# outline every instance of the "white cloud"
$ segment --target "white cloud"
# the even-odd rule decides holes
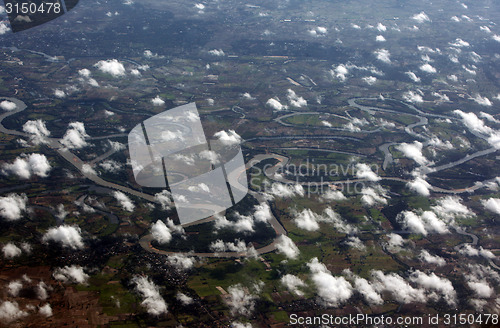
[[[421,195],[427,197],[431,194],[430,193],[431,186],[427,181],[420,177],[416,177],[414,180],[407,183],[407,187],[411,190],[416,192]]]
[[[281,283],[290,291],[295,294],[299,296],[303,296],[304,294],[299,288],[308,286],[300,279],[300,278],[294,275],[290,274],[285,274],[287,275],[282,276],[280,280]]]
[[[159,220],[155,222],[157,223],[152,224],[151,229],[151,233],[154,239],[161,244],[165,244],[170,242],[172,238],[172,234],[171,231],[163,221]]]
[[[469,99],[473,100],[480,105],[485,106],[492,106],[492,102],[486,97],[483,97],[479,94],[477,94],[473,97]]]
[[[500,35],[494,34],[493,36],[492,34],[492,39],[495,41],[500,42]]]
[[[24,194],[19,195],[14,193],[7,196],[0,197],[0,216],[4,218],[8,221],[14,221],[19,220],[22,216],[22,214],[27,208],[28,197]]]
[[[341,191],[328,189],[326,192],[321,195],[322,200],[327,201],[342,201],[347,199],[347,198]]]
[[[190,269],[193,268],[196,263],[196,259],[195,257],[178,253],[180,254],[169,255],[167,258],[167,263],[168,263],[173,266],[179,271],[185,271]]]
[[[81,229],[77,226],[61,225],[61,226],[49,228],[49,230],[43,235],[42,240],[45,244],[49,241],[53,241],[59,243],[64,247],[69,247],[73,249],[82,249],[84,246],[82,239],[81,233]]]
[[[54,96],[58,98],[64,98],[66,97],[66,93],[62,90],[58,89],[55,89],[54,92]]]
[[[252,217],[248,216],[244,216],[237,213],[237,221],[229,221],[226,217],[221,215],[217,215],[214,226],[215,229],[218,230],[225,228],[231,229],[237,232],[241,232],[246,233],[254,232],[254,222]]]
[[[422,143],[418,141],[414,141],[414,143],[413,144],[403,143],[397,146],[397,150],[401,151],[404,155],[405,156],[413,160],[418,164],[421,165],[425,165],[429,163],[427,159],[422,153],[423,144]]]
[[[400,251],[404,243],[404,240],[399,234],[391,233],[386,236],[388,237],[387,248],[392,252],[396,252]]]
[[[223,50],[221,49],[213,49],[208,51],[208,53],[211,55],[221,57],[221,56],[225,56],[225,54]]]
[[[266,187],[266,192],[271,195],[283,198],[288,198],[293,197],[297,195],[301,197],[305,196],[304,195],[304,191],[303,187],[299,184],[284,184],[276,182],[272,183],[271,187]]]
[[[240,240],[236,240],[233,242],[225,242],[219,239],[210,244],[209,248],[214,252],[218,253],[225,252],[229,251],[230,252],[242,253],[244,257],[251,257],[256,258],[258,255],[255,249],[252,245],[247,247],[244,241]]]
[[[379,305],[383,304],[383,300],[379,293],[378,293],[374,288],[366,279],[358,277],[355,277],[354,282],[354,288],[363,296],[367,303],[371,305]]]
[[[158,193],[155,194],[155,199],[161,206],[163,210],[165,210],[169,209],[172,204],[172,198],[171,193],[167,190],[163,190],[162,192]]]
[[[0,319],[7,323],[17,320],[23,317],[28,316],[28,314],[26,311],[22,311],[19,307],[18,303],[17,302],[5,301],[0,306]]]
[[[4,257],[4,258],[9,259],[11,259],[21,255],[22,254],[22,250],[14,244],[10,242],[6,244],[5,244],[2,249]]]
[[[47,317],[49,317],[53,315],[53,312],[50,304],[48,303],[39,308],[39,313],[44,316]]]
[[[320,228],[319,227],[318,221],[320,221],[320,216],[309,209],[304,209],[303,211],[299,213],[295,213],[294,217],[294,221],[298,228],[303,229],[309,231],[316,231]]]
[[[267,203],[264,202],[254,206],[255,213],[254,211],[253,215],[254,219],[258,222],[268,222],[272,217],[271,209]]]
[[[12,174],[18,175],[17,176],[22,179],[28,179],[35,175],[41,177],[47,177],[51,169],[51,166],[47,159],[45,155],[36,153],[27,155],[23,154],[15,159],[15,160],[12,164],[8,163],[3,164],[2,173],[7,175]]]
[[[291,106],[299,108],[307,106],[307,102],[304,98],[297,95],[294,90],[290,89],[288,89],[287,92],[287,98]]]
[[[387,204],[387,198],[389,198],[383,188],[379,186],[374,186],[376,187],[364,187],[361,191],[362,196],[361,197],[361,202],[362,202],[364,206],[373,206],[377,204]]]
[[[444,234],[449,232],[446,223],[437,217],[435,213],[431,211],[424,211],[419,215],[414,212],[410,211],[404,211],[400,213],[396,218],[405,228],[414,233],[422,234],[426,236],[427,234],[432,233]]]
[[[89,138],[89,135],[86,133],[84,123],[80,122],[71,122],[68,127],[68,129],[63,137],[60,142],[69,149],[79,149],[84,147],[88,145],[85,139]]]
[[[409,91],[403,94],[403,99],[408,102],[415,103],[422,103],[423,101],[423,99],[421,95],[417,93],[412,91]]]
[[[119,163],[116,161],[108,159],[100,163],[99,164],[99,165],[104,171],[112,173],[116,173],[117,172],[123,168],[123,164]]]
[[[385,63],[391,63],[390,54],[390,53],[388,50],[384,49],[379,49],[374,52],[374,55],[375,53],[377,59]]]
[[[239,144],[241,143],[242,139],[235,131],[230,129],[227,133],[225,130],[223,130],[215,133],[214,136],[216,138],[224,145],[230,145],[228,146]]]
[[[299,256],[300,252],[298,248],[295,244],[289,237],[285,235],[282,235],[276,239],[276,245],[278,252],[283,253],[287,258],[291,259],[295,259]]]
[[[429,64],[430,63],[425,63],[419,67],[421,71],[423,71],[427,73],[431,73],[432,74],[437,72],[436,68]]]
[[[462,218],[474,216],[474,213],[461,203],[461,198],[457,196],[448,196],[441,198],[437,201],[437,205],[431,207],[431,210],[437,214],[441,218],[447,222],[451,222],[452,224],[454,218]]]
[[[463,40],[459,38],[457,38],[454,42],[450,42],[450,45],[456,47],[460,48],[464,47],[468,47],[471,45],[468,42]]]
[[[90,77],[91,75],[91,74],[90,70],[89,70],[85,68],[84,69],[80,69],[78,72],[79,75],[83,77]]]
[[[370,77],[364,77],[362,78],[363,82],[367,83],[368,85],[372,85],[376,83],[377,79],[377,78],[373,76],[368,76]]]
[[[418,257],[422,261],[431,264],[435,264],[439,266],[444,266],[446,263],[445,259],[439,256],[430,254],[427,250],[421,250],[421,251]]]
[[[400,276],[395,273],[384,274],[381,270],[375,270],[371,272],[372,280],[372,285],[376,291],[380,293],[385,291],[391,294],[395,300],[401,303],[406,304],[416,302],[425,302],[427,299],[423,290],[414,288]]]
[[[484,207],[488,210],[493,212],[497,214],[500,214],[500,199],[498,198],[490,198],[487,200],[482,200],[481,202]]]
[[[412,19],[416,20],[419,23],[430,22],[430,20],[426,13],[422,11],[418,14],[414,14],[416,15],[412,16]]]
[[[155,106],[162,106],[166,103],[165,102],[158,94],[156,97],[151,100],[152,104]]]
[[[495,123],[499,124],[500,122],[499,120],[498,120],[492,115],[488,113],[482,112],[480,112],[480,117],[484,118],[489,121]]]
[[[133,212],[135,206],[128,196],[123,193],[119,191],[115,191],[114,190],[113,195],[118,202],[119,202],[121,207],[125,210],[129,212]]]
[[[377,35],[376,37],[376,41],[379,42],[385,42],[386,40],[384,36],[382,35]]]
[[[6,100],[2,100],[4,101],[0,102],[0,108],[6,111],[12,111],[16,109],[17,107],[17,105],[13,102]]]
[[[485,125],[483,120],[479,119],[473,112],[466,113],[460,110],[455,110],[454,113],[460,116],[461,116],[463,122],[466,127],[471,130],[477,132],[484,134],[490,134],[494,131],[491,128]]]
[[[257,297],[246,290],[240,285],[229,286],[228,290],[229,298],[227,299],[227,303],[233,316],[236,315],[250,316],[255,308],[255,301]]]
[[[17,297],[19,293],[22,289],[23,285],[21,281],[19,280],[14,280],[16,281],[11,281],[7,286],[8,292],[11,296],[16,297]]]
[[[120,77],[125,75],[126,73],[124,65],[121,63],[116,59],[112,59],[110,60],[105,60],[107,61],[102,60],[96,63],[94,66],[98,68],[101,72],[109,74],[113,76],[114,77]]]
[[[178,292],[176,296],[177,301],[178,300],[185,306],[192,304],[194,302],[193,298],[181,292]]]
[[[445,278],[439,277],[434,273],[426,274],[418,270],[412,273],[409,280],[424,288],[428,291],[434,291],[440,293],[442,297],[450,307],[455,307],[457,304],[457,297],[456,293],[452,284],[449,280]]]
[[[61,268],[57,268],[54,270],[53,277],[57,280],[64,282],[74,283],[81,284],[85,284],[90,276],[85,273],[82,267],[75,265],[67,266]]]
[[[490,251],[485,249],[481,246],[478,249],[473,247],[469,244],[465,244],[460,248],[459,253],[468,256],[472,257],[477,256],[481,256],[487,259],[493,259],[497,257]]]
[[[335,77],[342,81],[342,82],[346,80],[346,76],[349,72],[348,68],[343,64],[339,64],[335,69],[330,71],[331,75]]]
[[[44,143],[44,139],[50,135],[50,131],[46,128],[45,121],[39,119],[37,120],[30,120],[26,122],[23,126],[23,131],[31,135],[30,137],[30,141],[35,144],[37,144]]]
[[[136,285],[135,290],[140,294],[143,299],[141,305],[145,307],[148,313],[152,315],[157,316],[168,312],[168,307],[165,301],[161,296],[159,291],[159,287],[156,285],[146,277],[142,276],[136,276],[131,280]]]
[[[381,178],[376,174],[378,173],[373,172],[370,166],[366,164],[362,163],[358,163],[357,165],[356,163],[356,177],[359,179],[365,179],[373,182],[381,180]]]
[[[378,23],[376,27],[377,30],[381,32],[385,32],[387,29],[387,28],[384,24],[380,23]]]
[[[358,237],[354,236],[349,236],[344,243],[346,245],[352,248],[362,251],[366,250],[366,246],[363,243]]]
[[[272,98],[271,98],[266,102],[266,106],[267,106],[274,110],[278,111],[285,110],[288,108],[286,105],[282,105],[279,100]]]
[[[334,277],[324,264],[320,263],[317,258],[314,258],[309,262],[307,264],[311,272],[311,279],[314,283],[317,289],[317,292],[320,298],[329,306],[337,307],[348,300],[353,294],[353,289],[351,284],[343,277]]]

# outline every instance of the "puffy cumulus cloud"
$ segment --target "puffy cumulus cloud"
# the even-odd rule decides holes
[[[399,234],[391,233],[387,235],[388,239],[387,243],[387,247],[391,252],[395,252],[400,251],[404,243],[404,240]]]
[[[384,274],[381,270],[373,270],[371,274],[372,285],[376,291],[380,293],[384,292],[388,292],[397,302],[405,304],[416,302],[426,302],[427,298],[425,294],[424,290],[412,287],[409,283],[405,281],[402,277],[395,273]]]
[[[123,164],[120,163],[114,160],[111,160],[109,159],[99,163],[99,167],[101,167],[105,172],[114,173],[118,172],[119,171],[123,168]]]
[[[500,214],[500,199],[498,198],[490,198],[487,200],[482,200],[481,202],[484,207],[488,210],[497,214]]]
[[[458,218],[462,218],[471,217],[476,215],[462,203],[462,199],[457,196],[447,196],[437,200],[437,204],[430,209],[437,214],[441,218],[447,222],[453,222],[453,219]]]
[[[223,144],[229,146],[233,145],[240,144],[242,140],[241,136],[240,136],[233,130],[227,130],[229,131],[221,130],[223,131],[216,132],[213,136]]]
[[[151,103],[155,106],[162,106],[166,103],[165,102],[158,94],[155,98],[151,99]]]
[[[13,174],[17,176],[22,179],[28,179],[35,175],[41,177],[47,177],[51,169],[51,166],[45,155],[36,153],[27,155],[23,154],[15,159],[13,163],[4,163],[2,167],[2,174],[7,175]]]
[[[81,172],[85,175],[97,175],[97,173],[93,167],[93,165],[85,163],[82,166]]]
[[[178,253],[180,254],[169,255],[167,258],[167,263],[168,263],[174,267],[179,271],[185,271],[190,269],[193,268],[196,263],[196,259],[195,257]]]
[[[346,80],[346,76],[349,72],[349,69],[343,64],[341,64],[337,66],[337,67],[330,71],[330,74],[334,77],[338,79],[343,82],[344,81]]]
[[[19,280],[14,280],[16,281],[11,281],[7,286],[8,293],[12,296],[15,297],[17,297],[20,291],[22,290],[23,286],[22,282]]]
[[[498,42],[500,42],[500,35],[494,34],[493,36],[492,34],[492,39]]]
[[[500,123],[500,121],[498,120],[492,115],[488,113],[482,112],[481,111],[479,116],[491,122],[496,123]]]
[[[309,231],[315,231],[319,230],[319,226],[320,216],[309,209],[305,209],[301,212],[296,212],[294,215],[294,221],[298,228]]]
[[[301,287],[305,287],[307,286],[304,281],[303,281],[298,277],[294,275],[290,274],[285,274],[287,275],[282,276],[280,280],[281,284],[285,286],[288,290],[295,294],[299,296],[303,296],[304,294],[300,289]]]
[[[411,274],[409,278],[410,281],[423,288],[430,293],[435,292],[442,295],[441,296],[451,308],[457,306],[457,297],[456,292],[452,284],[448,279],[437,276],[434,272],[428,275],[418,270],[417,270]],[[427,296],[432,299],[438,296],[431,294]]]
[[[82,239],[81,233],[81,229],[77,226],[61,225],[61,226],[49,228],[49,230],[44,234],[42,238],[42,242],[47,243],[51,241],[61,244],[61,246],[70,248],[75,249],[82,249],[84,246]]]
[[[27,208],[28,197],[24,194],[19,195],[14,193],[6,196],[0,197],[0,216],[9,221],[14,221],[19,220],[22,216],[22,214]]]
[[[463,40],[459,38],[458,38],[453,42],[449,42],[450,46],[461,48],[464,47],[468,47],[470,46],[469,42]]]
[[[6,244],[5,244],[2,249],[4,257],[4,258],[9,259],[19,256],[22,254],[22,250],[14,244],[10,242]]]
[[[386,40],[384,36],[382,35],[377,35],[376,37],[376,41],[379,42],[385,42]]]
[[[83,77],[90,77],[91,75],[91,74],[90,70],[89,70],[85,68],[78,70],[78,74]]]
[[[420,215],[414,212],[410,211],[403,211],[396,216],[397,221],[401,223],[405,229],[407,229],[411,232],[419,234],[423,234],[425,236],[431,233],[435,233],[442,234],[449,233],[448,227],[445,222],[438,218],[434,212],[430,211],[423,211]]]
[[[151,225],[151,233],[154,239],[161,244],[165,244],[171,241],[172,237],[172,234],[176,234],[183,235],[185,232],[182,226],[176,224],[170,219],[166,219],[166,225],[163,221],[159,220],[155,223]]]
[[[422,143],[418,141],[414,141],[412,144],[404,143],[399,144],[396,148],[397,150],[401,151],[404,155],[405,156],[413,160],[418,164],[420,165],[424,165],[429,164],[429,162],[426,157],[422,154],[423,145]]]
[[[493,105],[491,101],[486,97],[481,96],[480,94],[476,94],[474,97],[470,98],[470,99],[474,101],[478,104],[483,106],[487,106],[489,107]]]
[[[213,49],[208,51],[208,53],[211,55],[219,57],[225,56],[225,54],[223,50],[221,49]]]
[[[362,251],[366,250],[366,246],[363,243],[358,237],[354,236],[350,236],[345,240],[344,244],[348,246],[349,247]]]
[[[424,101],[422,95],[421,95],[418,93],[412,91],[408,91],[403,94],[403,99],[408,102],[415,103],[421,103]]]
[[[156,202],[158,202],[161,206],[163,210],[168,210],[172,204],[173,200],[172,199],[171,193],[167,190],[163,190],[162,192],[158,193],[156,193],[154,197]]]
[[[316,286],[318,295],[327,306],[337,307],[348,300],[353,294],[353,289],[351,284],[343,277],[334,277],[324,264],[319,262],[317,258],[314,258],[309,262],[307,264],[311,272],[311,279]]]
[[[418,14],[413,15],[412,18],[414,20],[418,22],[419,23],[430,22],[430,19],[426,13],[422,11]]]
[[[133,212],[135,206],[129,197],[123,193],[119,191],[114,191],[113,193],[113,197],[118,201],[121,207],[125,210],[129,212]]]
[[[219,239],[210,244],[209,247],[212,251],[217,253],[228,252],[234,252],[242,254],[240,256],[255,258],[259,255],[258,254],[253,246],[251,245],[247,247],[244,241],[240,240],[236,240],[233,242],[225,242]]]
[[[369,206],[367,207],[378,205],[376,204],[381,204],[383,205],[387,204],[387,200],[389,197],[386,192],[381,186],[377,185],[378,186],[370,187],[364,187],[361,191],[361,201],[364,206]]]
[[[377,78],[373,76],[368,76],[370,77],[364,77],[362,78],[363,82],[367,83],[368,85],[372,85],[376,83],[377,79]]]
[[[255,302],[257,298],[256,296],[252,294],[245,288],[242,285],[238,284],[229,287],[228,290],[229,297],[227,299],[227,304],[229,307],[230,311],[233,316],[236,315],[250,316],[255,308]]]
[[[270,194],[270,195],[282,198],[288,198],[296,196],[304,197],[304,188],[299,184],[284,184],[277,182],[271,184],[271,186],[266,188],[266,193]]]
[[[30,141],[35,144],[45,143],[44,139],[50,135],[50,131],[48,130],[46,126],[45,121],[39,119],[37,120],[28,120],[23,126],[23,131],[29,134],[30,134]]]
[[[267,203],[263,202],[254,206],[255,213],[254,211],[253,215],[254,219],[258,222],[268,222],[272,217],[271,209]]]
[[[322,36],[326,35],[328,31],[326,27],[319,27],[319,26],[314,28],[310,30],[309,29],[309,33],[313,36]]]
[[[407,187],[411,190],[414,191],[420,195],[427,197],[430,196],[430,192],[431,186],[427,181],[420,177],[416,177],[415,179],[407,183]]]
[[[39,313],[44,316],[47,317],[51,317],[53,314],[52,308],[50,304],[48,303],[39,308]]]
[[[347,198],[342,192],[337,190],[332,190],[330,189],[321,195],[321,200],[324,201],[342,201],[347,199]]]
[[[435,136],[433,136],[428,142],[429,145],[432,146],[443,149],[452,149],[454,148],[450,141],[448,141],[444,142],[437,137]]]
[[[288,89],[287,92],[287,98],[291,106],[299,108],[307,106],[307,101],[302,97],[297,95],[294,90],[290,89]]]
[[[176,296],[176,299],[180,302],[185,306],[192,304],[194,302],[193,298],[181,292],[178,292]]]
[[[252,323],[243,323],[235,321],[231,323],[231,327],[236,328],[251,328],[254,327],[250,324]]]
[[[359,179],[365,179],[369,181],[373,181],[373,182],[381,180],[381,178],[376,174],[378,173],[373,172],[370,166],[366,164],[362,163],[358,163],[357,165],[356,163],[356,177]]]
[[[387,28],[384,24],[380,23],[378,23],[376,27],[377,30],[381,32],[385,32],[387,29]]]
[[[354,277],[354,288],[358,293],[362,295],[366,302],[371,305],[379,305],[383,304],[383,300],[379,293],[378,293],[369,281],[363,278],[358,277]]]
[[[121,63],[116,59],[112,59],[110,60],[105,60],[107,61],[102,60],[96,63],[94,66],[98,68],[101,72],[109,74],[113,76],[114,77],[120,77],[125,75],[126,71],[124,65]]]
[[[405,73],[413,82],[417,83],[421,82],[421,79],[413,72],[409,71]]]
[[[6,301],[1,304],[0,305],[0,319],[4,321],[6,323],[10,323],[24,317],[28,316],[27,312],[20,309],[18,303],[16,302]]]
[[[470,130],[484,134],[490,134],[494,131],[492,129],[484,124],[484,121],[478,118],[475,113],[470,112],[466,113],[460,110],[455,110],[454,113],[462,118],[462,121],[466,127]]]
[[[5,111],[14,111],[17,107],[17,105],[13,102],[6,100],[4,100],[0,102],[0,108],[4,110]]]
[[[67,283],[71,283],[84,284],[88,281],[89,275],[85,273],[83,267],[76,265],[70,265],[72,266],[67,266],[60,268],[56,268],[53,273],[54,279]]]
[[[430,63],[425,63],[419,67],[421,71],[431,74],[432,74],[437,72],[436,68],[429,64]]]
[[[374,52],[374,53],[377,59],[385,63],[391,63],[390,54],[390,52],[386,49],[379,49]]]
[[[240,233],[249,233],[254,232],[254,222],[253,218],[249,216],[245,216],[238,213],[236,214],[237,221],[229,221],[225,216],[219,215],[216,216],[216,220],[214,222],[214,227],[216,230],[225,229],[230,229]]]
[[[300,252],[298,248],[295,244],[289,237],[285,235],[282,235],[276,239],[276,245],[278,252],[284,254],[287,258],[291,259],[295,259],[299,256]]]
[[[418,256],[419,259],[423,262],[431,264],[434,264],[438,266],[444,266],[446,263],[445,259],[439,256],[430,254],[427,250],[421,250],[421,251]]]
[[[63,137],[60,141],[63,145],[69,149],[79,149],[84,147],[88,145],[85,139],[89,138],[89,136],[86,132],[85,127],[83,122],[71,122],[68,127],[68,129]]]
[[[286,110],[288,108],[286,105],[280,104],[282,103],[278,100],[273,98],[271,98],[266,102],[266,106],[276,111]]]
[[[478,248],[473,247],[469,244],[465,244],[459,249],[459,253],[470,257],[479,256],[483,257],[487,259],[493,259],[497,257],[490,251],[485,249],[481,246]]]
[[[156,285],[146,277],[142,276],[136,276],[131,280],[135,285],[135,289],[140,295],[143,299],[141,305],[146,308],[147,312],[152,315],[157,316],[168,312],[168,308],[167,304],[160,294],[159,287]]]

